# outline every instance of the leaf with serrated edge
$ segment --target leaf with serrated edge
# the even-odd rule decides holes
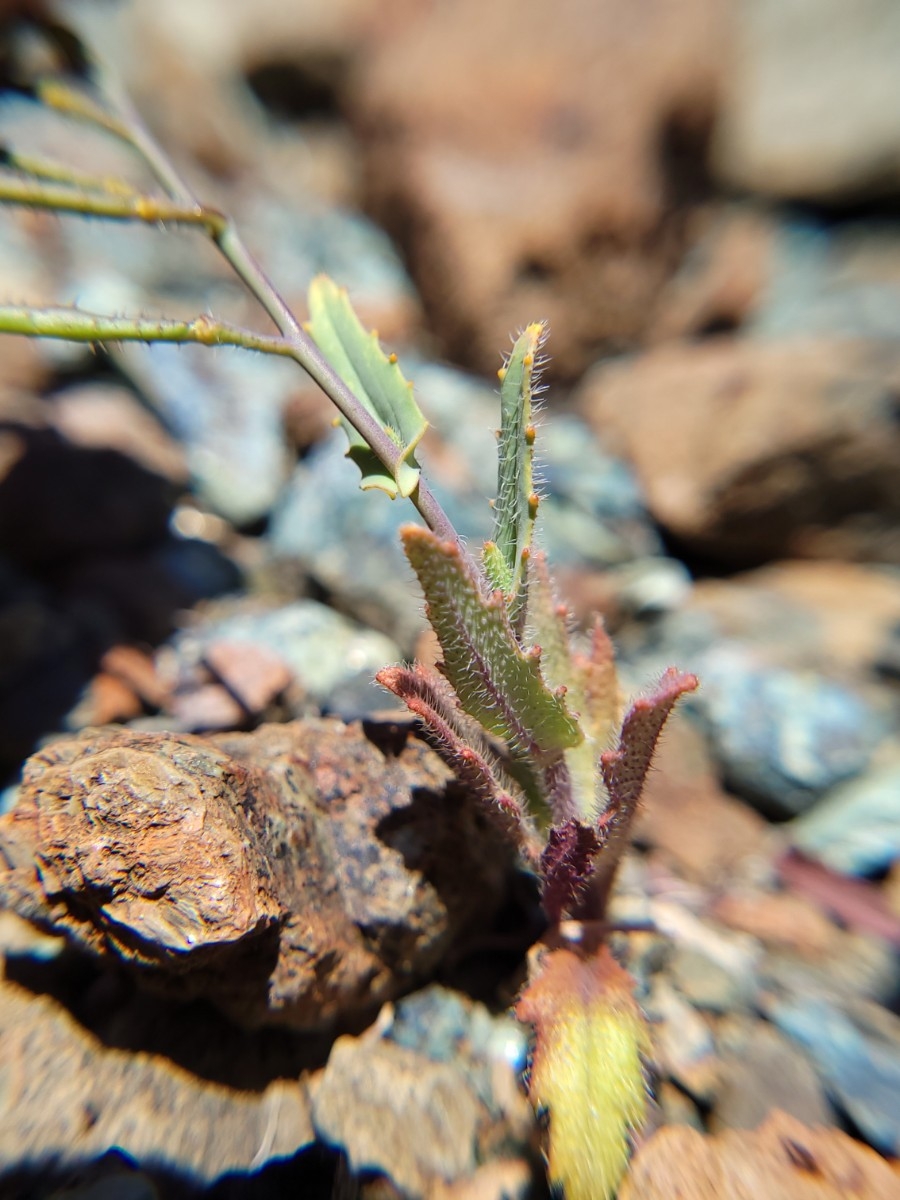
[[[526,588],[525,562],[530,549],[537,506],[533,477],[533,450],[535,435],[532,419],[533,388],[537,370],[536,361],[546,330],[543,323],[532,323],[520,334],[506,363],[499,373],[501,380],[501,425],[498,448],[498,494],[494,504],[495,522],[493,541],[499,551],[497,567],[486,556],[485,566],[493,585],[502,589],[506,594],[512,622],[516,622],[524,603]]]
[[[355,314],[346,292],[325,275],[319,275],[311,283],[308,300],[310,315],[306,328],[328,362],[369,413],[375,418],[403,453],[396,475],[392,476],[359,434],[341,417],[350,444],[348,454],[361,470],[363,489],[378,488],[392,497],[409,497],[418,485],[420,471],[414,457],[415,449],[427,429],[427,423],[414,398],[411,384],[405,380],[396,362],[384,354],[375,334],[366,332]]]
[[[617,748],[600,755],[600,770],[607,794],[605,807],[599,817],[598,826],[603,842],[603,849],[597,861],[594,886],[599,899],[607,895],[617,866],[625,847],[657,742],[664,725],[676,703],[684,695],[697,689],[699,682],[696,676],[671,667],[664,672],[659,682],[648,694],[633,701],[625,716]]]
[[[648,1110],[642,1061],[650,1051],[649,1030],[633,995],[633,980],[614,960],[608,948],[603,946],[588,958],[565,948],[545,954],[538,974],[517,1003],[516,1016],[536,1029],[529,1091],[533,1105],[549,1110],[549,1177],[552,1185],[562,1186],[566,1200],[610,1200],[627,1167],[631,1135],[645,1124]]]
[[[501,593],[486,595],[464,562],[456,545],[442,541],[427,529],[409,525],[400,530],[404,548],[426,597],[428,619],[440,642],[443,658],[442,671],[455,691],[463,710],[496,736],[505,739],[511,754],[539,761],[557,758],[563,750],[580,742],[582,735],[577,722],[570,715],[562,698],[549,690],[541,674],[538,655],[522,651],[512,631]]]

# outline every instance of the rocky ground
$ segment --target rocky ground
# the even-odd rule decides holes
[[[552,323],[541,434],[543,540],[578,622],[603,613],[634,691],[672,663],[699,674],[703,686],[670,724],[613,906],[616,919],[645,929],[614,937],[653,1025],[655,1114],[621,1193],[632,1200],[693,1196],[900,1197],[900,1190],[900,654],[900,15],[891,1],[728,0],[565,0],[551,11],[531,0],[124,3],[72,0],[66,14],[119,72],[158,136],[207,200],[230,213],[300,313],[312,274],[331,273],[406,365],[433,428],[422,456],[451,517],[469,538],[487,534],[494,483],[495,371],[510,331],[537,317]],[[540,1136],[519,1083],[528,1037],[507,1014],[540,922],[534,888],[405,717],[370,682],[376,669],[429,647],[396,529],[410,514],[381,495],[362,494],[326,400],[288,363],[221,350],[131,347],[112,356],[6,338],[0,348],[0,851],[0,1194],[13,1197],[349,1196],[482,1200],[541,1195]],[[265,327],[211,248],[194,234],[0,211],[2,299],[192,317],[203,311]],[[0,141],[106,173],[130,167],[116,147],[4,93]],[[204,874],[211,844],[236,865],[227,885]],[[180,799],[160,829],[152,798],[163,791]],[[100,834],[115,854],[90,852]]]

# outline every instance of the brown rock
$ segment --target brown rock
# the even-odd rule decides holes
[[[277,654],[257,644],[220,640],[209,644],[204,653],[205,663],[238,701],[247,713],[258,715],[292,682],[293,675],[290,669]]]
[[[849,6],[839,0],[757,0],[753,4],[734,6],[736,39],[715,147],[715,162],[728,184],[770,195],[831,203],[900,192],[900,96],[896,66],[900,49],[900,14],[893,0],[861,0]]]
[[[488,1113],[460,1070],[451,1063],[432,1062],[411,1050],[389,1042],[344,1037],[336,1041],[323,1074],[313,1092],[313,1119],[319,1135],[326,1141],[343,1147],[355,1172],[377,1170],[389,1175],[405,1195],[422,1196],[435,1178],[450,1181],[475,1172],[478,1126],[487,1121]]]
[[[874,1151],[837,1130],[810,1127],[783,1113],[775,1113],[756,1131],[727,1131],[711,1138],[685,1126],[663,1127],[639,1150],[619,1194],[619,1200],[673,1200],[676,1196],[699,1200],[835,1200],[852,1196],[856,1200],[896,1200],[900,1195],[900,1172]]]
[[[893,630],[900,625],[900,577],[893,569],[845,562],[786,561],[774,564],[724,580],[706,579],[696,582],[685,607],[710,613],[723,637],[750,640],[781,666],[834,671],[843,675],[869,675],[879,666]]]
[[[774,253],[775,223],[769,215],[748,206],[713,206],[697,213],[689,231],[691,250],[660,294],[655,316],[648,333],[648,340],[655,342],[693,336],[716,330],[729,330],[741,326],[758,306],[767,283]]]
[[[709,1126],[712,1132],[728,1129],[756,1129],[775,1108],[806,1123],[817,1125],[830,1125],[835,1122],[816,1072],[810,1060],[772,1026],[757,1021],[736,1044],[720,1057],[719,1080]]]
[[[102,670],[128,684],[148,706],[159,708],[165,703],[167,691],[157,672],[155,661],[150,655],[136,647],[118,643],[105,652],[100,663]]]
[[[228,1172],[255,1170],[271,1158],[290,1156],[315,1140],[304,1083],[278,1079],[259,1093],[236,1090],[199,1080],[162,1057],[106,1048],[53,1000],[35,996],[8,982],[0,982],[0,1160],[6,1170],[12,1165],[49,1161],[76,1166],[114,1150],[131,1158],[210,1180]]]
[[[66,717],[66,728],[73,730],[89,726],[96,726],[127,721],[139,715],[143,710],[141,699],[128,684],[116,676],[101,671],[90,681],[76,706]]]
[[[96,449],[105,448],[119,451],[144,467],[177,484],[185,485],[189,477],[184,451],[132,392],[124,387],[95,383],[70,388],[57,394],[47,404],[48,423],[73,446]]]
[[[205,740],[187,735],[91,731],[54,744],[27,762],[17,806],[0,821],[0,894],[15,911],[99,954],[112,954],[150,983],[176,997],[204,995],[244,1023],[272,1022],[317,1029],[364,1014],[430,970],[457,940],[484,926],[507,892],[510,854],[471,802],[458,793],[437,756],[412,738],[390,753],[381,751],[356,728],[333,721],[309,721]]]
[[[555,371],[572,376],[596,355],[597,344],[631,342],[647,327],[652,301],[679,258],[684,243],[677,214],[696,182],[714,105],[725,33],[719,0],[652,0],[637,14],[613,0],[568,0],[555,8],[551,21],[539,0],[500,0],[487,6],[476,0],[412,7],[393,23],[361,67],[353,107],[365,145],[370,206],[404,246],[438,337],[455,357],[493,370],[510,333],[532,314],[550,319]]]
[[[734,565],[751,565],[772,557],[868,559],[900,564],[900,489],[896,465],[900,458],[900,431],[892,398],[900,384],[900,350],[878,343],[833,340],[766,343],[728,339],[698,345],[662,347],[637,359],[601,366],[587,379],[580,393],[581,405],[605,443],[635,464],[654,516],[670,532],[698,551]]]
[[[760,852],[766,844],[766,823],[758,814],[723,791],[715,774],[704,737],[688,720],[676,713],[669,721],[654,756],[654,768],[647,777],[635,831],[636,841],[657,848],[668,862],[689,878],[714,886],[732,877],[739,862],[749,855]]]
[[[712,906],[711,915],[730,928],[751,935],[770,947],[787,950],[808,958],[819,958],[836,948],[840,932],[822,910],[805,897],[789,893],[766,892],[747,889],[730,891],[716,899]]]

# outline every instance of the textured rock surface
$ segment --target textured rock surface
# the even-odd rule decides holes
[[[432,969],[455,940],[486,920],[503,898],[510,861],[469,801],[453,792],[447,771],[424,745],[411,740],[394,751],[377,749],[357,727],[317,721],[263,727],[254,734],[223,735],[214,743],[187,736],[88,732],[76,739],[56,743],[30,760],[16,806],[3,820],[1,888],[10,906],[99,954],[114,953],[153,984],[177,996],[205,995],[244,1023],[280,1022],[303,1028],[323,1027],[364,1014]]]

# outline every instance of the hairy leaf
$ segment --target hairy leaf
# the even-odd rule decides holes
[[[649,694],[634,701],[625,716],[617,748],[603,753],[600,757],[600,769],[608,796],[606,807],[600,815],[598,825],[604,845],[603,851],[598,861],[598,895],[607,893],[618,862],[625,847],[659,735],[674,706],[680,697],[700,686],[697,677],[670,666],[665,672],[657,685]]]
[[[454,544],[441,541],[428,530],[418,526],[405,526],[401,531],[404,549],[425,594],[427,615],[441,645],[443,656],[442,670],[454,690],[464,711],[508,744],[512,754],[535,762],[558,758],[563,750],[580,742],[582,735],[578,725],[569,713],[562,697],[549,690],[541,674],[538,652],[523,652],[510,626],[503,597],[498,591],[486,596]]]
[[[394,357],[385,355],[374,332],[366,333],[351,306],[347,293],[326,276],[320,275],[313,280],[309,292],[310,320],[305,327],[335,371],[403,453],[395,475],[389,472],[362,438],[345,420],[341,420],[350,441],[348,456],[355,461],[362,473],[362,489],[379,488],[392,497],[409,497],[418,485],[420,470],[414,458],[415,449],[427,429],[427,423],[414,398],[411,384],[405,380]]]
[[[392,667],[377,672],[376,681],[404,701],[411,712],[418,716],[434,739],[436,748],[460,780],[501,824],[519,846],[531,852],[534,835],[525,815],[518,788],[487,745],[483,736],[457,708],[447,683],[434,673],[418,664],[414,668]]]
[[[485,566],[492,583],[506,594],[512,622],[516,623],[524,608],[527,583],[526,564],[530,549],[538,501],[533,478],[533,453],[535,430],[532,421],[532,402],[537,371],[537,357],[547,329],[541,322],[528,326],[518,338],[506,363],[499,373],[501,380],[501,427],[499,435],[498,494],[495,503],[495,528],[492,545],[496,546],[498,555],[485,555]]]
[[[646,1122],[647,1103],[642,1060],[649,1053],[649,1031],[633,995],[633,980],[615,961],[607,947],[603,946],[588,958],[564,948],[546,953],[538,977],[529,985],[517,1004],[516,1017],[535,1026],[535,1043],[529,1089],[533,1105],[549,1110],[549,1175],[551,1184],[562,1187],[566,1200],[610,1200],[627,1167],[631,1135]]]

